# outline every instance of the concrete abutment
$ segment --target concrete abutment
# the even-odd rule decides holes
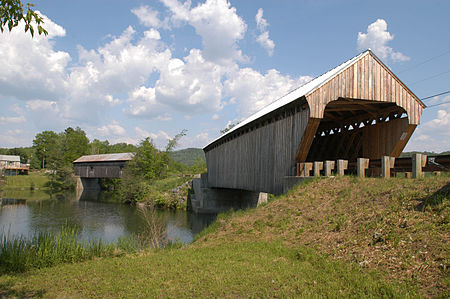
[[[231,209],[240,209],[253,208],[263,203],[267,202],[268,197],[267,193],[235,189],[209,187],[208,184],[207,173],[203,173],[200,178],[194,178],[192,184],[193,194],[190,195],[189,204],[189,208],[196,213],[218,213],[225,212]]]

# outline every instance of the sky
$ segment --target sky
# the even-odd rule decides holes
[[[450,90],[450,0],[413,1],[277,0],[204,0],[200,1],[168,0],[153,1],[95,0],[60,1],[54,0],[32,1],[43,18],[48,35],[32,37],[20,27],[0,34],[0,147],[31,146],[36,134],[45,130],[60,132],[69,127],[81,127],[90,139],[107,140],[111,143],[125,142],[135,144],[149,136],[157,146],[163,148],[168,140],[184,129],[188,132],[180,141],[179,148],[203,147],[220,135],[220,130],[247,117],[287,93],[369,48],[421,99]],[[405,149],[440,152],[450,150],[450,103],[450,93],[423,100],[427,106],[419,125]]]

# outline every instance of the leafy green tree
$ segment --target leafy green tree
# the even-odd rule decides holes
[[[63,153],[63,161],[65,165],[70,165],[71,167],[73,161],[84,155],[89,154],[89,140],[86,136],[86,134],[81,128],[77,127],[75,129],[68,127],[65,131],[63,137],[63,147],[62,145]]]
[[[110,153],[110,146],[109,141],[105,140],[106,141],[101,141],[97,139],[95,139],[89,144],[90,148],[90,154],[105,154]]]
[[[30,3],[26,3],[26,7],[25,11],[23,5],[20,0],[0,0],[0,29],[2,33],[5,26],[11,31],[15,27],[17,27],[22,20],[25,24],[25,32],[29,31],[32,37],[35,31],[33,24],[34,23],[40,36],[42,34],[46,35],[49,33],[41,26],[44,22],[41,16],[38,15],[32,8],[34,5]]]
[[[137,148],[135,145],[124,143],[116,143],[118,144],[110,145],[109,148],[109,153],[121,153],[132,152],[136,152]]]
[[[180,133],[176,134],[173,139],[170,139],[167,145],[165,150],[166,152],[170,152],[174,150],[178,144],[180,139],[184,136],[186,135],[187,131],[186,129],[183,129]]]
[[[222,130],[220,130],[220,134],[222,135],[226,133],[232,129],[234,127],[240,123],[238,122],[234,123],[230,123],[227,127]]]
[[[31,160],[31,167],[37,169],[45,168],[49,165],[53,165],[59,157],[58,143],[59,135],[52,131],[44,131],[37,134],[33,142],[34,154]]]

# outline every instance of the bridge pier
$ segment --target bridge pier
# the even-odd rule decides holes
[[[84,178],[76,177],[77,183],[76,189],[76,193],[77,199],[85,198],[86,196],[89,197],[95,197],[97,196],[101,189],[98,178]]]
[[[249,191],[245,190],[222,188],[212,188],[208,187],[207,173],[203,173],[200,178],[193,178],[192,188],[194,192],[190,197],[188,204],[189,208],[196,213],[218,213],[225,212],[231,209],[240,209],[253,208],[259,205],[259,204],[267,202],[267,193]]]

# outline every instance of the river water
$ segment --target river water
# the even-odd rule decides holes
[[[75,194],[69,194],[61,197],[41,200],[22,200],[18,194],[15,198],[2,198],[0,206],[0,231],[12,236],[21,236],[28,237],[38,231],[57,231],[66,223],[75,225],[81,229],[83,238],[85,237],[101,239],[108,242],[116,242],[119,237],[125,237],[132,234],[139,234],[143,228],[142,213],[138,207],[124,204],[107,202],[100,200],[105,198],[105,194],[99,194],[100,196],[84,198],[77,200]],[[200,215],[184,211],[165,211],[156,211],[166,224],[168,239],[174,241],[181,241],[188,244],[193,240],[194,236],[215,220],[215,215]]]

